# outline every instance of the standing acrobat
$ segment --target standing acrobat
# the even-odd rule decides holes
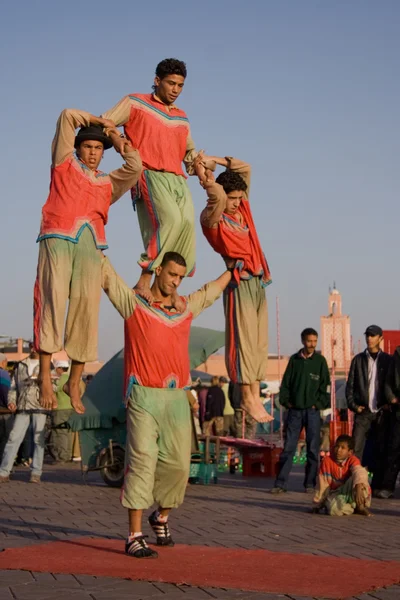
[[[184,162],[188,175],[194,175],[193,161],[197,154],[190,132],[189,122],[185,112],[177,107],[175,103],[183,89],[187,73],[186,64],[179,60],[170,58],[162,61],[157,65],[152,93],[144,94],[135,93],[127,95],[111,109],[103,114],[104,118],[111,119],[118,126],[123,125],[126,136],[139,151],[143,162],[144,169],[138,185],[131,193],[138,215],[139,224],[145,249],[138,263],[142,270],[140,278],[134,289],[148,300],[153,301],[150,286],[153,273],[161,263],[165,253],[171,251],[179,252],[184,258],[187,265],[187,276],[193,276],[195,269],[195,232],[194,209],[191,194],[182,167]],[[179,301],[177,296],[173,300],[173,304]]]

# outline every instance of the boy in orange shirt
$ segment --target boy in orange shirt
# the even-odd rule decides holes
[[[340,435],[335,442],[333,457],[327,455],[321,463],[317,488],[313,501],[314,505],[313,512],[318,513],[323,507],[328,515],[335,516],[349,515],[354,513],[366,516],[371,516],[369,509],[371,502],[371,493],[366,469],[362,466],[360,461],[354,454],[354,439],[347,435]]]

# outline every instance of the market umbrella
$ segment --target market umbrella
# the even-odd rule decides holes
[[[191,372],[192,381],[194,382],[199,379],[201,380],[201,383],[210,383],[213,376],[212,374],[202,371],[194,369]]]
[[[79,431],[85,429],[112,428],[114,422],[124,423],[126,419],[126,411],[123,401],[123,362],[124,350],[122,349],[104,365],[89,384],[83,397],[83,401],[86,410],[84,415],[73,414],[67,422],[73,431]],[[225,342],[225,333],[207,328],[192,326],[189,345],[190,369],[194,369],[207,360],[209,356],[221,348]]]

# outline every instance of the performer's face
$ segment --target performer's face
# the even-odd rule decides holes
[[[169,75],[162,79],[158,77],[155,78],[154,83],[156,87],[156,93],[159,98],[163,102],[168,105],[172,104],[176,101],[183,89],[184,84],[185,80],[183,76],[174,74]]]
[[[158,267],[156,271],[157,279],[157,284],[159,289],[164,296],[169,296],[173,294],[177,289],[185,276],[186,272],[186,268],[178,264],[173,261],[169,261],[167,264],[162,267]]]
[[[243,196],[243,192],[241,191],[233,191],[228,194],[227,195],[227,199],[225,212],[228,214],[233,215],[236,213],[240,205]]]
[[[88,140],[81,143],[77,149],[77,153],[81,161],[92,170],[96,170],[98,167],[103,156],[104,148],[102,142]]]

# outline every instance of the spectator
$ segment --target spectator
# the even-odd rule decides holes
[[[234,417],[235,412],[231,404],[229,397],[229,385],[228,381],[226,377],[221,376],[219,379],[219,384],[224,394],[225,398],[225,405],[223,414],[224,422],[224,436],[235,436]]]
[[[382,487],[382,482],[384,467],[387,455],[387,443],[390,425],[391,415],[388,409],[385,393],[385,383],[392,356],[380,350],[380,345],[383,339],[383,331],[379,326],[371,325],[366,329],[365,334],[367,346],[366,350],[356,355],[352,361],[346,387],[346,396],[349,409],[355,413],[353,435],[355,448],[354,453],[364,465],[367,461],[374,474],[372,485],[374,496]],[[372,443],[372,455],[369,460],[363,459],[365,445],[368,435]]]
[[[200,385],[198,389],[197,396],[197,398],[199,406],[198,412],[199,418],[199,423],[202,430],[204,422],[205,419],[206,403],[208,391],[208,388],[203,385]]]
[[[11,430],[13,425],[13,413],[16,406],[9,402],[9,391],[11,382],[9,373],[7,370],[7,356],[0,352],[0,432],[0,462]]]
[[[287,491],[287,484],[298,442],[303,426],[306,432],[307,458],[305,472],[304,487],[306,492],[312,492],[315,488],[317,476],[320,445],[320,430],[321,424],[320,411],[330,407],[330,379],[328,367],[325,358],[316,352],[318,340],[318,332],[311,328],[302,331],[301,338],[304,347],[291,356],[282,380],[279,399],[281,405],[288,409],[285,445],[279,461],[279,470],[272,493],[277,494]]]
[[[32,420],[34,442],[33,463],[32,461],[30,483],[40,483],[43,465],[45,440],[45,427],[47,414],[40,404],[39,399],[39,389],[37,378],[39,367],[39,356],[32,346],[29,357],[20,362],[15,370],[11,383],[9,395],[9,403],[16,406],[16,414],[11,432],[7,443],[5,447],[0,467],[0,483],[5,483],[9,481],[9,477],[18,449]]]
[[[370,517],[371,492],[368,482],[368,472],[361,466],[361,462],[354,454],[354,441],[349,435],[341,435],[336,439],[333,456],[326,456],[322,461],[319,475],[318,488],[313,500],[314,506],[313,512],[318,513],[323,507],[329,515],[336,516],[350,515],[355,513]]]
[[[254,439],[257,426],[257,422],[246,412],[241,409],[241,389],[240,384],[231,381],[229,384],[228,394],[230,402],[234,411],[234,436],[237,438]],[[243,424],[243,415],[245,419]]]
[[[206,401],[205,419],[203,425],[203,435],[212,435],[213,427],[214,429],[215,435],[219,436],[223,435],[224,425],[224,420],[223,415],[225,404],[225,396],[219,384],[219,378],[216,376],[212,376],[211,385],[208,391]]]
[[[388,370],[385,388],[385,395],[388,406],[389,423],[388,446],[387,458],[383,472],[380,491],[375,490],[377,498],[388,499],[393,496],[395,489],[397,478],[400,471],[400,371],[400,346],[398,346],[395,351],[394,355]]]
[[[58,378],[56,384],[56,388],[57,408],[52,411],[52,424],[53,428],[51,434],[51,453],[57,462],[70,462],[73,458],[73,447],[77,432],[72,432],[66,425],[67,421],[74,412],[71,404],[70,397],[65,393],[63,388],[69,377],[69,361],[65,360],[60,360],[55,363],[55,371]],[[82,380],[80,384],[81,397],[85,390],[85,385]]]

